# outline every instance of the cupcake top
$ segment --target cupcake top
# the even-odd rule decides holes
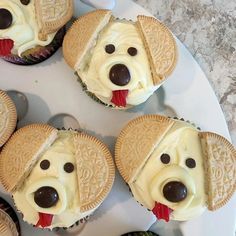
[[[71,0],[48,1],[42,0],[1,0],[0,5],[0,56],[6,56],[12,53],[21,56],[24,52],[37,46],[45,46],[51,43],[57,31],[69,21],[72,15],[73,11],[73,1]]]
[[[8,140],[10,136],[13,132],[16,126],[17,118],[17,114],[15,106],[13,102],[10,98],[4,91],[0,90],[0,147]]]
[[[175,66],[177,55],[175,41],[172,35],[164,25],[154,18],[145,16],[138,16],[137,22],[116,19],[112,16],[110,11],[104,10],[97,10],[79,18],[73,25],[65,37],[63,48],[64,56],[68,64],[75,69],[82,81],[86,86],[88,91],[94,94],[104,103],[119,108],[127,108],[142,103],[147,100],[173,70]]]
[[[56,227],[69,227],[92,213],[102,202],[110,191],[114,178],[114,167],[111,155],[105,145],[93,137],[85,134],[74,131],[59,131],[47,125],[34,124],[23,128],[16,132],[5,146],[0,156],[0,163],[1,181],[6,190],[12,193],[16,206],[23,214],[25,221],[38,227],[52,229]]]
[[[156,115],[147,115],[138,118],[130,122],[122,131],[117,141],[116,148],[116,162],[119,170],[122,176],[129,185],[136,200],[154,213],[158,219],[163,219],[167,221],[170,219],[184,221],[199,215],[207,208],[210,210],[215,210],[221,207],[228,201],[235,191],[236,187],[236,151],[232,145],[224,138],[216,134],[208,132],[201,132],[189,123]]]

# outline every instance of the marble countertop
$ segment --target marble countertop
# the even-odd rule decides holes
[[[173,0],[133,0],[137,3],[142,6],[156,17],[165,23],[171,30],[182,42],[189,50],[202,68],[210,82],[216,94],[226,118],[231,136],[233,144],[236,145],[236,0],[183,0],[179,1]]]

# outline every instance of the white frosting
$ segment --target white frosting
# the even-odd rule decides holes
[[[39,40],[38,35],[39,31],[39,27],[37,23],[35,11],[34,0],[31,0],[29,4],[25,5],[21,4],[20,0],[0,0],[0,9],[2,8],[6,9],[11,12],[13,17],[13,21],[12,25],[8,28],[3,30],[0,29],[0,39],[10,39],[14,41],[14,48],[12,49],[12,53],[21,56],[21,54],[28,50],[37,46],[45,46],[51,43],[56,33],[49,34],[46,41]]]
[[[184,126],[179,121],[178,124],[174,125],[151,155],[148,161],[135,181],[129,185],[135,198],[146,207],[152,210],[154,207],[156,202],[166,205],[174,211],[170,214],[170,219],[183,221],[188,220],[202,213],[206,208],[206,194],[204,188],[204,178],[203,159],[203,155],[200,140],[198,134],[198,130],[189,126]],[[187,197],[182,201],[178,203],[174,203],[169,201],[164,197],[162,192],[164,185],[171,181],[178,181],[184,184],[187,188]],[[169,164],[163,164],[160,159],[160,156],[164,153],[169,154],[171,160]],[[196,162],[196,168],[190,168],[186,166],[185,162],[187,158],[193,158]]]
[[[136,27],[132,22],[124,21],[116,21],[108,24],[108,25],[100,34],[95,47],[91,52],[91,56],[86,57],[89,61],[77,71],[82,80],[87,86],[88,91],[93,93],[105,103],[110,104],[112,96],[112,91],[117,90],[129,90],[127,100],[127,104],[132,105],[137,105],[146,101],[160,85],[154,87],[153,83],[148,58],[140,35]],[[131,75],[131,80],[126,86],[118,86],[112,83],[109,78],[109,74],[111,67],[116,64],[124,64],[128,69]],[[105,53],[105,46],[112,43],[115,47],[115,52],[111,54]],[[136,56],[131,56],[127,53],[128,47],[135,47],[138,52]]]
[[[54,214],[52,224],[49,228],[51,229],[57,227],[69,227],[79,220],[91,214],[95,209],[90,211],[81,213],[80,209],[79,188],[77,180],[75,157],[74,158],[75,150],[73,144],[73,131],[59,131],[59,135],[57,139],[53,144],[41,157],[20,190],[14,193],[13,196],[16,206],[23,214],[24,220],[31,224],[36,225],[39,219],[39,212],[43,213]],[[50,208],[40,208],[34,201],[34,192],[44,186],[49,186],[54,188],[58,192],[59,200],[55,206]],[[71,173],[65,172],[63,168],[65,163],[69,162],[73,163],[76,169]],[[43,171],[40,167],[40,162],[43,160],[47,160],[51,163],[49,169]]]

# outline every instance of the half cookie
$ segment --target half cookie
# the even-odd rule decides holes
[[[83,133],[63,130],[59,131],[50,126],[42,124],[34,124],[22,128],[15,133],[4,147],[0,156],[0,179],[6,190],[12,194],[16,205],[19,211],[23,213],[24,220],[37,227],[52,229],[58,227],[70,227],[80,220],[93,213],[105,199],[111,189],[114,179],[115,170],[112,158],[110,153],[106,146],[96,138]]]
[[[173,71],[175,67],[177,59],[177,50],[175,40],[171,33],[166,26],[154,18],[145,16],[138,16],[136,22],[123,19],[115,19],[112,15],[111,11],[105,10],[96,10],[81,17],[74,23],[66,35],[63,44],[63,52],[65,59],[69,66],[75,70],[81,82],[85,89],[91,96],[105,105],[123,109],[143,103],[148,99]]]
[[[226,139],[219,135],[209,132],[201,132],[192,125],[184,121],[172,119],[157,115],[146,115],[135,119],[127,124],[121,132],[117,140],[115,152],[115,158],[118,169],[124,179],[128,184],[136,200],[154,213],[158,219],[163,219],[167,221],[170,219],[184,221],[199,215],[207,208],[210,210],[215,210],[226,204],[229,199],[233,196],[236,188],[236,150]]]
[[[17,120],[17,115],[15,106],[12,100],[11,99],[4,91],[0,90],[0,134],[0,147],[7,141],[15,129]]]

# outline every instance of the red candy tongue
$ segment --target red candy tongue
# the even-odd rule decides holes
[[[37,224],[36,223],[36,227],[42,226],[40,227],[44,228],[47,227],[51,225],[53,219],[53,215],[49,214],[41,213],[39,213],[39,220]]]
[[[116,91],[112,91],[113,95],[111,101],[113,103],[117,106],[122,107],[126,107],[126,99],[128,95],[129,90],[114,90]]]
[[[7,56],[12,53],[11,52],[11,51],[14,46],[14,41],[10,39],[1,39],[0,42],[0,56]]]
[[[170,213],[174,210],[171,209],[167,206],[163,204],[159,203],[158,204],[156,201],[155,206],[152,210],[153,214],[157,217],[158,220],[162,219],[166,221],[167,222],[169,222],[169,217]]]

